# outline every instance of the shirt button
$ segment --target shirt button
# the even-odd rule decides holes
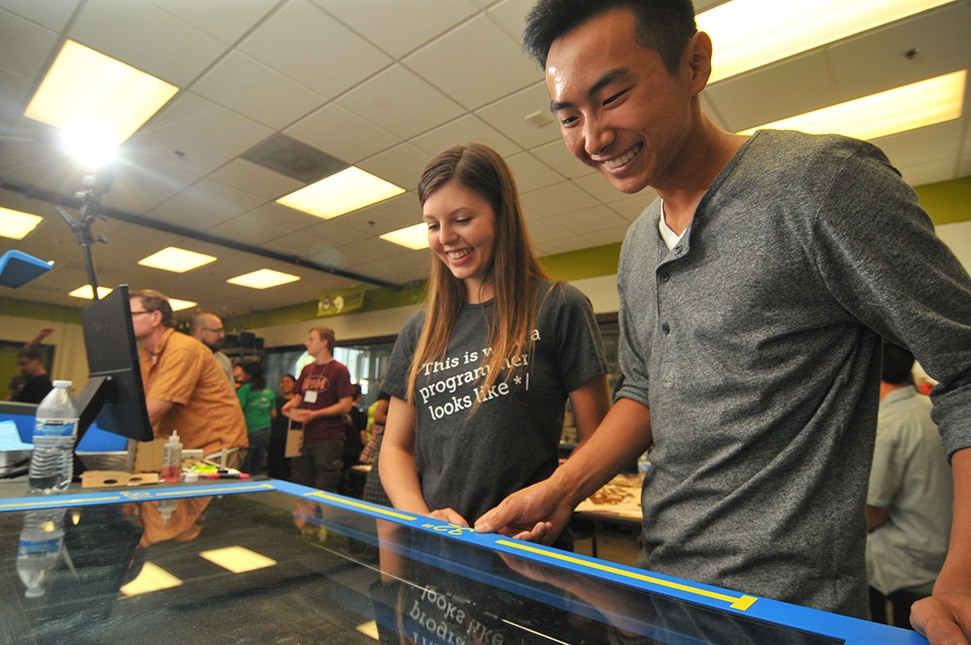
[[[661,272],[660,272],[658,277],[661,282],[666,282],[668,281],[670,277],[668,272],[664,271],[663,271]]]
[[[662,323],[661,328],[662,332],[665,334],[669,334],[671,330],[669,324],[665,322],[666,323]]]

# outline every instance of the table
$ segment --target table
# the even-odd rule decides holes
[[[620,473],[600,489],[577,506],[573,515],[573,519],[592,522],[591,552],[594,557],[599,557],[598,536],[603,524],[633,527],[640,527],[642,522],[641,495],[644,479],[643,473]]]
[[[0,643],[254,642],[310,642],[347,643],[400,642],[575,643],[647,638],[663,643],[703,642],[900,644],[925,642],[913,633],[643,571],[500,536],[475,534],[473,530],[277,480],[229,481],[86,492],[73,487],[61,495],[32,496],[6,483],[0,493]],[[27,598],[17,571],[17,544],[26,513],[62,509],[65,522],[62,548],[38,598]]]

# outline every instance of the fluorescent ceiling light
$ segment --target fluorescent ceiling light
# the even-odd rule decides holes
[[[125,141],[179,91],[177,87],[73,41],[67,40],[24,113],[25,117],[65,130],[103,133],[106,142],[116,146]]]
[[[197,302],[177,299],[175,298],[169,298],[168,301],[173,312],[180,311],[194,307],[198,304]]]
[[[183,273],[215,261],[216,257],[186,250],[175,247],[168,247],[139,261],[139,265],[155,268],[178,273]]]
[[[788,129],[817,134],[834,133],[868,140],[952,120],[961,117],[967,70],[960,71],[929,79],[777,121],[744,131],[738,134],[751,134],[758,129]]]
[[[276,203],[325,219],[330,219],[364,207],[403,193],[404,189],[360,169],[352,166],[278,199]]]
[[[420,223],[415,225],[393,231],[380,235],[380,239],[411,249],[416,250],[424,249],[429,247],[428,238],[428,228],[426,223]]]
[[[0,208],[0,236],[20,240],[34,230],[43,219],[42,217],[36,215],[1,207]]]
[[[91,300],[93,300],[93,292],[90,284],[86,284],[68,293],[68,295],[73,297]],[[99,286],[98,289],[98,295],[99,299],[102,299],[114,291],[110,288]]]
[[[181,580],[152,562],[145,562],[139,574],[130,582],[121,587],[119,591],[125,596],[129,597],[175,587],[184,584]]]
[[[227,282],[231,284],[257,289],[264,289],[281,285],[296,281],[301,279],[297,276],[268,269],[262,269],[260,270],[228,279]]]
[[[231,546],[202,552],[198,554],[203,558],[234,573],[241,573],[272,566],[278,563],[274,560],[241,546]]]
[[[714,47],[710,84],[717,81],[918,13],[946,4],[949,0],[732,0],[697,15],[698,28],[710,34]]]

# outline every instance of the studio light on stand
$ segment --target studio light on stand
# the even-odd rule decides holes
[[[114,171],[108,165],[114,158],[116,153],[113,147],[106,146],[103,141],[89,134],[82,136],[73,135],[66,132],[64,136],[65,145],[74,157],[80,161],[85,169],[82,180],[82,190],[75,193],[75,198],[80,202],[77,219],[73,217],[61,207],[57,207],[57,212],[71,228],[83,253],[93,300],[99,300],[97,279],[92,256],[91,246],[98,242],[106,244],[108,240],[103,236],[96,236],[90,231],[95,219],[107,220],[106,216],[100,213],[102,195],[110,191]]]

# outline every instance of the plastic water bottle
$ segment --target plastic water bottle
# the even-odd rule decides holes
[[[19,576],[26,587],[25,597],[34,598],[44,595],[51,574],[57,563],[63,549],[65,508],[32,510],[26,512],[17,554],[16,568]]]
[[[638,471],[641,476],[646,476],[651,469],[652,465],[650,458],[650,451],[646,451],[638,458],[637,465]]]
[[[37,407],[35,429],[33,439],[34,447],[29,468],[29,485],[31,491],[48,494],[65,490],[70,484],[73,474],[73,449],[76,438],[79,415],[76,404],[70,392],[72,382],[65,380],[55,380],[51,391]]]

